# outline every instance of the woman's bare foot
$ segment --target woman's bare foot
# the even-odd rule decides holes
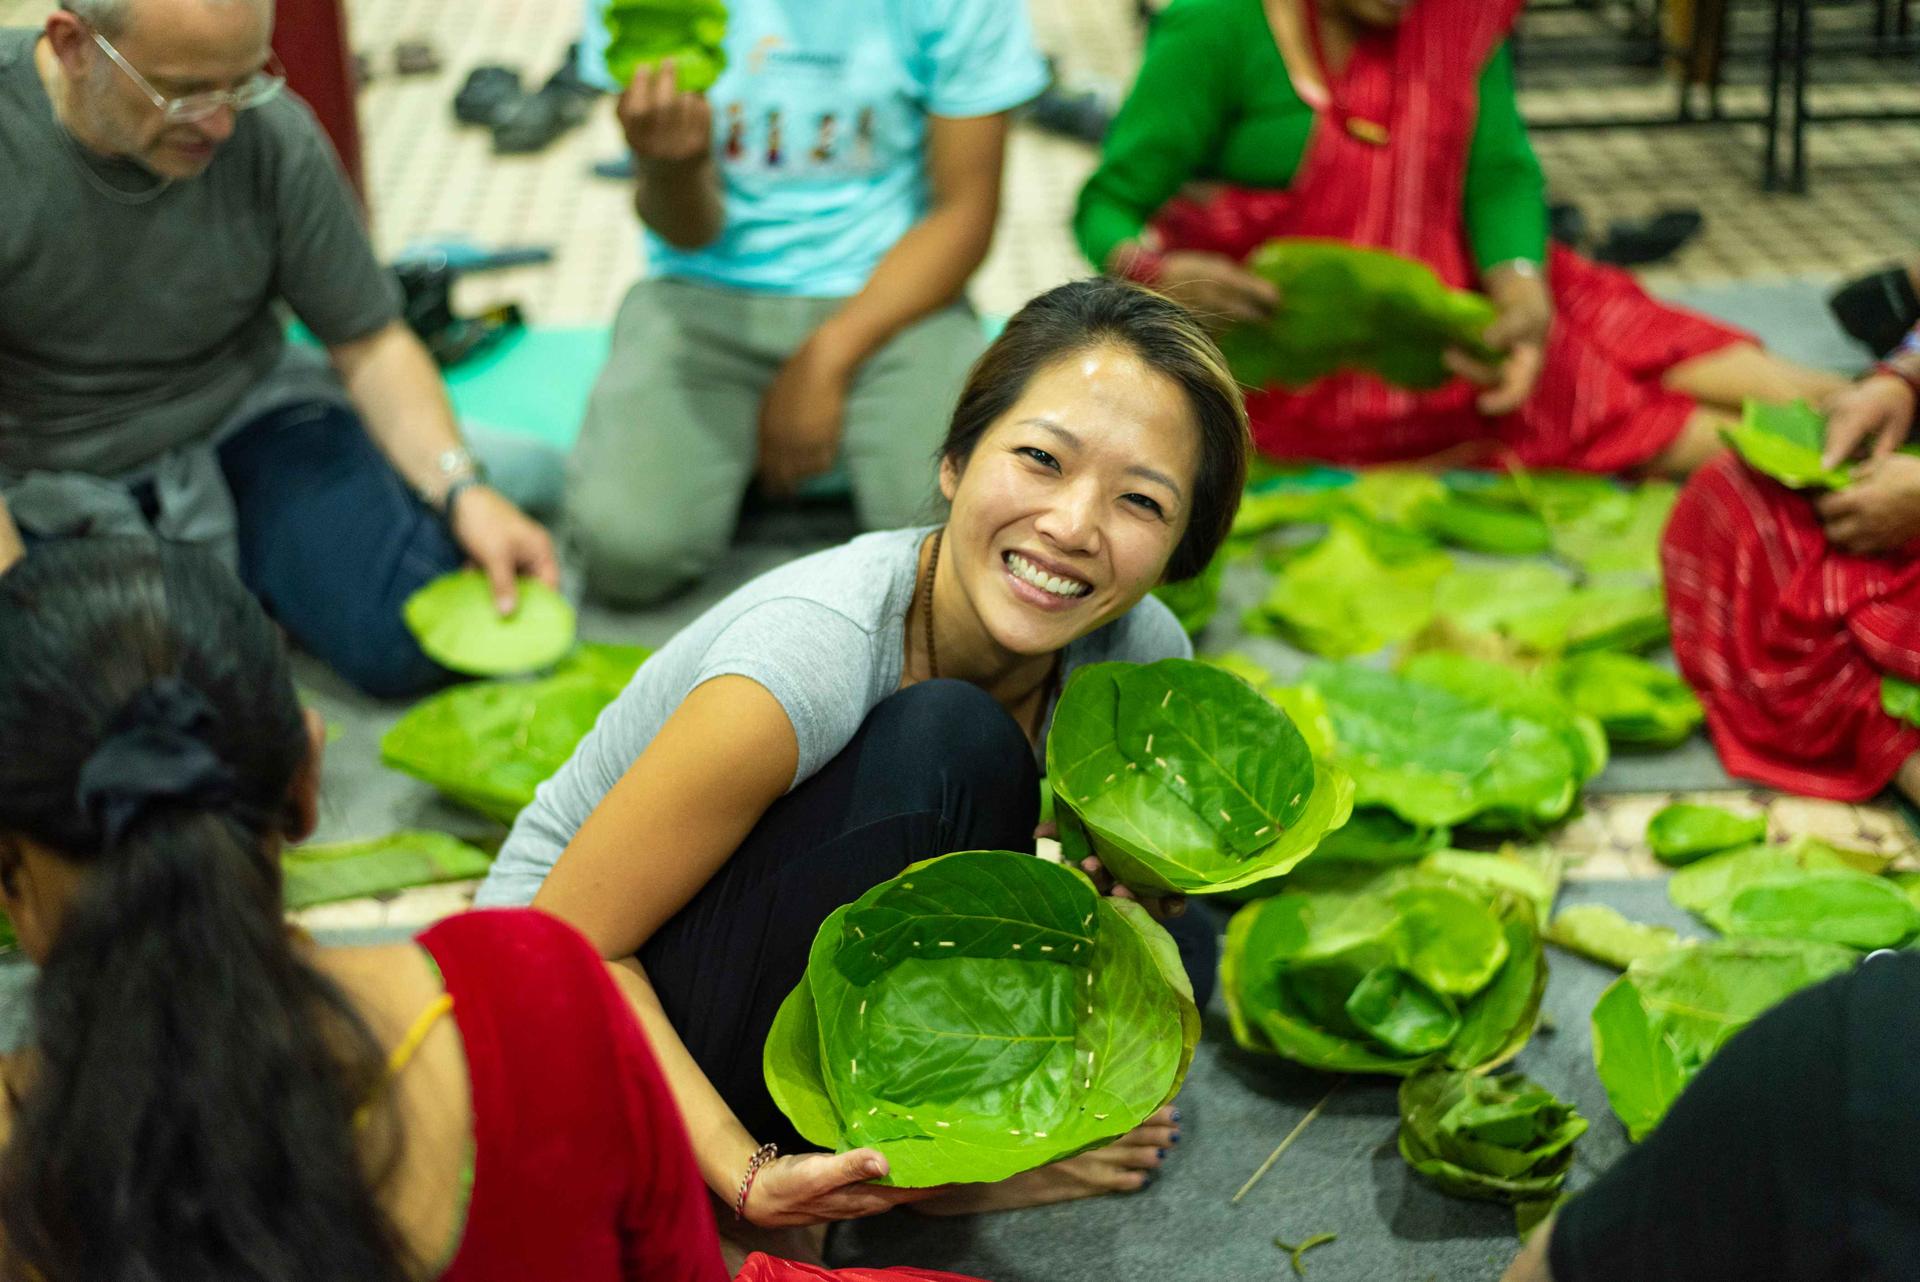
[[[1019,1209],[1144,1188],[1180,1137],[1179,1109],[1167,1105],[1139,1127],[1109,1145],[995,1183],[956,1185],[935,1197],[912,1204],[912,1209],[928,1215],[958,1215]]]

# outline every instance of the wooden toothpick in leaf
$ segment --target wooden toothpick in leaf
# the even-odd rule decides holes
[[[1311,1236],[1296,1245],[1287,1243],[1277,1236],[1273,1239],[1275,1246],[1289,1254],[1292,1271],[1299,1277],[1305,1277],[1306,1271],[1302,1256],[1311,1249],[1337,1241],[1337,1235],[1330,1232],[1323,1232]]]

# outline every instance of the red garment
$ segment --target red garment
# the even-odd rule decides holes
[[[1645,463],[1673,442],[1695,407],[1693,399],[1661,387],[1660,379],[1673,365],[1751,337],[1741,331],[1649,299],[1630,276],[1553,246],[1546,272],[1557,310],[1537,388],[1520,411],[1491,420],[1473,408],[1476,389],[1458,380],[1431,392],[1408,392],[1361,373],[1337,373],[1303,390],[1264,389],[1247,398],[1256,445],[1274,457],[1367,465],[1428,457],[1473,442],[1502,444],[1525,466],[1612,472]],[[1321,237],[1385,249],[1425,262],[1451,287],[1477,288],[1462,211],[1465,169],[1477,110],[1478,73],[1516,19],[1522,0],[1419,0],[1394,31],[1364,36],[1331,91],[1340,111],[1366,134],[1386,125],[1385,145],[1364,141],[1330,112],[1320,112],[1295,179],[1285,191],[1227,188],[1203,201],[1175,199],[1154,220],[1160,249],[1220,252],[1238,260],[1275,237]]]
[[[1880,705],[1883,673],[1920,682],[1920,551],[1912,548],[1899,558],[1862,558],[1831,550],[1809,501],[1725,455],[1701,469],[1684,489],[1663,539],[1663,559],[1674,649],[1684,675],[1700,694],[1717,751],[1729,773],[1784,790],[1843,801],[1862,801],[1886,787],[1906,758],[1920,748],[1920,730],[1885,713]]]
[[[505,909],[469,912],[440,922],[418,937],[440,968],[465,1048],[474,1113],[475,1177],[461,1247],[440,1282],[727,1282],[707,1194],[671,1095],[637,1021],[591,946],[566,924],[537,910]],[[739,1277],[759,1282],[975,1282],[955,1275],[904,1269],[830,1271],[755,1254]]]

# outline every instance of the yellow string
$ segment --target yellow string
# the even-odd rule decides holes
[[[388,1074],[390,1078],[398,1077],[410,1063],[438,1021],[453,1008],[452,994],[443,993],[417,1017],[400,1043],[393,1049],[388,1058]],[[368,1101],[355,1111],[354,1122],[357,1127],[363,1127],[369,1119],[372,1101]]]

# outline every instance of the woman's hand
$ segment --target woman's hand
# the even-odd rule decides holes
[[[674,60],[668,57],[655,68],[640,67],[615,106],[627,142],[639,162],[657,165],[684,165],[711,156],[712,111],[704,95],[677,91]]]
[[[1870,444],[1870,457],[1875,460],[1885,459],[1906,441],[1914,419],[1916,402],[1913,389],[1902,379],[1888,374],[1874,374],[1835,393],[1824,406],[1828,416],[1826,448],[1823,452],[1823,466],[1832,469]]]
[[[806,1225],[867,1217],[944,1192],[943,1188],[896,1188],[870,1183],[888,1174],[886,1159],[874,1149],[860,1149],[840,1154],[813,1153],[779,1157],[763,1166],[750,1188],[745,1209],[746,1218],[759,1227],[770,1228]]]
[[[1197,251],[1174,251],[1163,255],[1157,287],[1191,311],[1210,331],[1218,332],[1238,323],[1260,323],[1270,318],[1282,301],[1277,287],[1224,255]]]
[[[757,476],[763,489],[775,495],[790,494],[801,482],[830,470],[840,445],[846,396],[855,369],[848,362],[834,355],[828,346],[810,339],[787,360],[766,392],[759,411]]]
[[[1845,487],[1815,501],[1829,541],[1837,550],[1857,555],[1878,555],[1898,550],[1920,535],[1920,456],[1896,455],[1871,459],[1855,468],[1854,481]]]
[[[1447,366],[1455,374],[1486,389],[1476,400],[1476,406],[1481,414],[1494,418],[1518,411],[1532,393],[1543,369],[1545,344],[1552,320],[1552,304],[1543,282],[1537,274],[1506,267],[1489,272],[1484,285],[1499,314],[1484,334],[1485,345],[1505,356],[1499,364],[1488,364],[1459,349],[1450,349],[1445,356]]]
[[[1152,898],[1142,897],[1110,876],[1096,856],[1089,856],[1081,861],[1080,867],[1094,882],[1101,894],[1137,902],[1156,920],[1165,921],[1179,918],[1186,913],[1186,896],[1175,894]]]

